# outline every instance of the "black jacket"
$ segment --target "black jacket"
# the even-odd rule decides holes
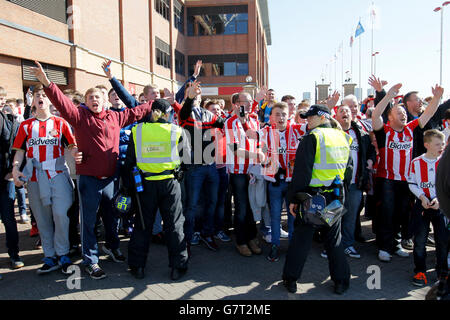
[[[439,162],[436,174],[436,192],[437,196],[440,206],[441,211],[450,219],[450,143],[446,148]]]
[[[367,168],[367,160],[371,159],[375,165],[376,161],[376,151],[374,147],[371,142],[369,134],[358,124],[352,121],[351,124],[351,128],[354,130],[357,137],[359,148],[358,160],[358,164],[353,164],[353,166],[357,166],[357,174],[355,182],[359,190],[364,190],[367,185],[369,178],[370,171]]]
[[[210,128],[223,128],[225,120],[224,119],[213,114],[208,110],[198,107],[193,107],[193,99],[187,98],[179,114],[180,126],[186,130],[187,139],[188,139],[191,146],[191,164],[209,164],[215,161],[215,149],[210,147],[213,142]],[[205,154],[205,150],[211,150],[210,154]],[[205,160],[205,156],[210,158]],[[197,163],[199,159],[202,163]]]
[[[292,179],[288,189],[288,198],[291,203],[296,203],[295,194],[299,192],[313,192],[309,186],[311,181],[315,157],[317,143],[316,138],[313,134],[309,134],[302,137],[296,152],[296,155]],[[345,174],[344,184],[348,186],[349,181],[351,180],[353,167],[351,155],[349,158]],[[325,124],[318,127],[331,128],[330,124]]]

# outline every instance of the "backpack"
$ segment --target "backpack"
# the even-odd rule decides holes
[[[14,140],[16,136],[19,125],[19,123],[13,115],[7,115],[0,111],[0,178],[2,179],[10,170],[11,165],[13,160],[12,152],[12,148]]]

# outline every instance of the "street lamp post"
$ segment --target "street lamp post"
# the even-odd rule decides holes
[[[434,13],[435,12],[441,11],[441,26],[440,45],[440,86],[442,86],[442,75],[443,57],[443,21],[444,7],[450,4],[450,1],[447,1],[443,3],[441,7],[438,7],[434,9]]]

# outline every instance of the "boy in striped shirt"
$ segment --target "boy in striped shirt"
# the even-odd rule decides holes
[[[46,95],[42,86],[37,86],[33,93],[33,102],[36,109],[36,116],[21,123],[12,148],[16,151],[13,163],[13,175],[16,186],[21,187],[27,180],[27,185],[30,207],[33,211],[39,230],[45,257],[43,266],[37,270],[38,274],[44,274],[62,268],[63,273],[69,274],[68,268],[72,261],[68,258],[69,248],[69,219],[66,213],[73,203],[73,186],[64,157],[64,147],[71,149],[75,146],[75,139],[67,122],[62,118],[54,116],[50,113],[50,102]],[[22,172],[19,168],[26,157],[26,165]]]
[[[416,198],[416,200],[413,210],[414,228],[414,261],[415,267],[414,271],[413,284],[417,286],[422,286],[427,284],[426,271],[426,245],[430,222],[433,226],[437,261],[436,270],[438,278],[444,278],[448,275],[447,255],[449,234],[444,219],[444,215],[440,209],[435,189],[436,173],[440,157],[445,147],[444,138],[444,134],[438,130],[432,129],[424,132],[424,145],[427,151],[426,153],[414,159],[411,164],[409,179],[409,188]]]

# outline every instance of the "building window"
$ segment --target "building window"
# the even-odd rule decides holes
[[[248,54],[238,54],[236,55],[218,55],[196,56],[189,56],[188,60],[189,64],[189,72],[193,73],[195,64],[197,60],[203,60],[203,66],[202,71],[205,70],[207,71],[202,76],[210,76],[214,77],[223,76],[248,76]]]
[[[155,0],[155,10],[160,14],[167,20],[170,21],[170,1],[168,0]]]
[[[173,5],[174,3],[174,24],[175,28],[179,30],[179,32],[184,33],[184,9],[183,5],[176,0],[174,0]]]
[[[188,8],[188,35],[191,36],[226,35],[241,34],[248,34],[248,8],[245,4],[244,6],[232,6],[210,7],[204,7],[206,8],[198,7]]]
[[[23,7],[32,11],[43,15],[56,20],[63,23],[67,23],[67,5],[66,0],[41,1],[23,0],[7,0],[10,2]]]
[[[185,74],[185,55],[180,52],[176,50],[175,51],[175,71],[176,73],[184,76]]]
[[[170,46],[166,43],[157,37],[155,37],[156,58],[156,63],[166,68],[170,68],[171,62],[170,64],[171,59]]]

